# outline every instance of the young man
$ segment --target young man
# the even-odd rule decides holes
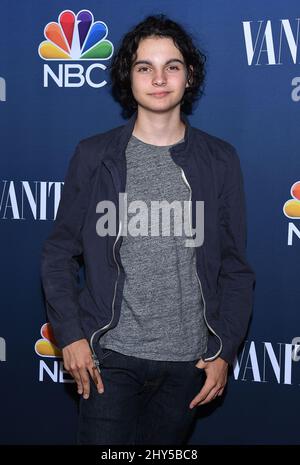
[[[42,275],[48,314],[58,345],[62,349],[65,367],[75,379],[81,396],[77,444],[183,444],[196,416],[197,407],[208,403],[223,394],[227,379],[228,366],[233,364],[238,349],[245,336],[252,308],[254,273],[247,262],[245,252],[246,240],[245,200],[239,159],[233,145],[189,125],[186,115],[201,92],[204,78],[204,57],[181,26],[162,15],[148,17],[125,36],[113,61],[111,73],[114,92],[130,119],[125,125],[83,140],[78,145],[69,167],[53,231],[44,244],[42,258]],[[174,229],[185,218],[180,213],[172,229],[156,227],[162,223],[148,211],[158,201],[188,203],[188,225],[180,236]],[[83,257],[85,268],[85,286],[78,289],[79,257]],[[115,229],[107,234],[99,234],[103,221],[115,219]],[[111,201],[116,210],[107,217],[103,201]],[[204,220],[199,221],[196,202],[204,204]],[[204,240],[195,244],[200,228],[204,227]],[[134,222],[134,214],[138,210],[138,221]],[[124,224],[131,226],[125,235]],[[126,193],[127,209],[125,199],[118,194]]]

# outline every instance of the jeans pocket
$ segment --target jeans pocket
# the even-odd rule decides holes
[[[103,354],[103,359],[105,359],[109,356],[114,353],[114,351],[108,348],[102,348]]]
[[[109,357],[110,357],[113,352],[112,350],[108,348],[102,347],[99,344],[96,348],[96,351],[100,366],[102,366],[105,360]]]

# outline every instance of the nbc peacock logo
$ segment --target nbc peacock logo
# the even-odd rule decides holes
[[[290,192],[292,198],[286,201],[283,207],[283,212],[285,216],[292,220],[300,220],[300,181],[296,181],[292,186]],[[293,239],[295,235],[300,240],[300,230],[293,221],[290,221],[288,228],[288,242],[287,240],[288,245],[293,245]]]
[[[58,23],[54,22],[48,23],[44,30],[44,34],[47,40],[41,43],[39,47],[39,53],[40,57],[46,60],[107,60],[112,56],[113,50],[113,44],[108,40],[106,40],[108,33],[107,25],[101,21],[95,21],[92,13],[88,10],[82,10],[76,15],[71,10],[65,10],[58,16]]]
[[[290,193],[291,193],[292,199],[287,200],[284,205],[283,207],[283,211],[285,215],[289,218],[296,219],[300,219],[300,181],[297,181],[292,185]]]
[[[58,347],[51,327],[49,323],[42,324],[41,331],[40,331],[42,338],[37,340],[34,347],[36,354],[40,357],[39,364],[39,381],[43,382],[48,381],[58,383],[74,383],[75,381],[65,369],[62,358],[62,351]]]
[[[40,331],[42,338],[38,340],[35,344],[35,350],[36,354],[42,357],[58,358],[62,358],[62,354],[60,349],[57,346],[53,332],[51,327],[49,323],[42,324],[41,331]]]
[[[114,48],[112,42],[107,39],[108,33],[108,28],[105,22],[101,21],[94,21],[94,17],[91,11],[87,10],[81,10],[76,14],[70,10],[64,10],[59,14],[57,22],[49,22],[44,29],[44,35],[47,40],[40,43],[38,50],[39,56],[44,60],[50,62],[63,62],[54,67],[54,65],[44,64],[44,87],[48,87],[50,78],[58,87],[81,87],[86,83],[92,87],[98,88],[102,87],[106,84],[105,80],[96,80],[94,75],[96,72],[101,75],[106,70],[106,66],[101,62],[109,59],[113,56]],[[92,65],[85,67],[81,64],[90,61],[94,62]],[[79,60],[81,63],[72,63]]]

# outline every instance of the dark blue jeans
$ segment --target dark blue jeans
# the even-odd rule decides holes
[[[195,366],[198,360],[190,361],[158,361],[129,356],[107,348],[101,350],[104,355],[100,366],[102,379],[104,386],[104,394],[99,394],[94,382],[90,376],[90,395],[88,399],[80,398],[77,437],[77,444],[118,445],[156,444],[173,445],[179,445],[184,444],[195,422],[198,408],[189,409],[189,404],[202,387],[205,381],[205,371]]]

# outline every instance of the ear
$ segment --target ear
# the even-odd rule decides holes
[[[191,74],[191,78],[189,79],[187,79],[186,88],[189,87],[192,82],[193,78],[192,75],[193,77],[193,71],[194,69],[192,65],[189,66],[189,67],[191,71],[190,76]]]

